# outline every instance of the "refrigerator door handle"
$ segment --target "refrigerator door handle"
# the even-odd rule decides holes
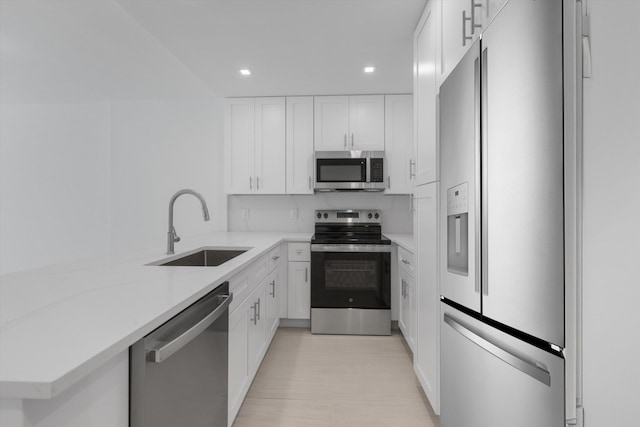
[[[481,220],[482,224],[481,229],[482,261],[481,266],[482,288],[483,294],[488,296],[489,292],[488,267],[489,259],[488,230],[488,205],[489,201],[488,188],[489,187],[488,180],[488,131],[487,127],[488,121],[488,52],[486,47],[482,50],[481,61],[481,89],[480,97],[482,105],[480,114],[481,128],[481,145],[480,149],[482,158],[481,177]]]
[[[475,168],[474,175],[476,200],[480,200],[481,190],[481,160],[480,162],[481,151],[480,127],[481,113],[480,105],[481,99],[480,56],[477,56],[474,62],[474,157],[475,161],[474,168]],[[475,229],[475,270],[474,289],[476,293],[480,293],[481,289],[481,239],[481,226],[480,203],[474,203]]]
[[[488,352],[524,373],[539,381],[547,386],[551,386],[550,372],[542,367],[545,366],[536,361],[530,360],[526,360],[522,357],[515,354],[511,351],[501,347],[498,343],[494,343],[471,328],[459,322],[447,313],[444,313],[444,321],[455,330]]]

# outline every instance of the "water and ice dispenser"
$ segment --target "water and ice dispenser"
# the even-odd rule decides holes
[[[447,190],[447,269],[449,272],[466,276],[468,275],[469,244],[468,209],[469,211],[468,194],[468,183],[465,182]]]

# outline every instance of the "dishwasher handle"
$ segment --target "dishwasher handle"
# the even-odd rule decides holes
[[[228,308],[233,298],[232,292],[227,295],[219,295],[220,303],[216,309],[203,318],[178,337],[156,348],[150,348],[146,349],[146,357],[147,361],[155,363],[161,363],[167,359],[195,338],[217,320]]]

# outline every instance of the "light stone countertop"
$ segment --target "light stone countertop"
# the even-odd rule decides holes
[[[186,238],[176,245],[176,254],[207,246],[252,248],[245,253],[217,267],[165,267],[144,265],[168,257],[162,249],[118,254],[61,264],[0,276],[0,397],[48,399],[54,397],[115,356],[219,285],[250,265],[254,261],[282,242],[302,242],[310,240],[311,233],[291,233],[215,232],[192,238]]]
[[[384,233],[384,235],[388,237],[393,242],[402,247],[413,254],[415,254],[415,250],[413,234],[409,233]]]

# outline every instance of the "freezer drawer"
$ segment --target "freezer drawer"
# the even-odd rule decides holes
[[[561,427],[565,426],[564,391],[565,366],[563,358],[540,349],[495,329],[448,306],[443,303],[441,322],[441,427],[497,427],[501,426],[524,427]]]

